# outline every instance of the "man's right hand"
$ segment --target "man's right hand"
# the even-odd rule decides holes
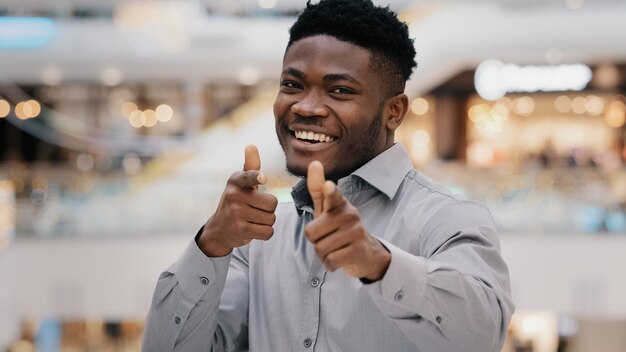
[[[267,182],[264,174],[260,172],[260,159],[258,151],[255,145],[248,145],[245,149],[245,160],[243,170],[235,173],[230,176],[216,211],[208,220],[198,241],[199,248],[209,257],[218,257],[228,255],[234,248],[248,244],[252,239],[267,240],[273,235],[273,225],[276,219],[275,212],[278,202],[277,198],[272,195],[259,190],[258,186]]]

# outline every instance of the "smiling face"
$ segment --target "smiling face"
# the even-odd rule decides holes
[[[380,74],[372,70],[370,51],[363,48],[323,34],[298,40],[289,47],[284,58],[279,91],[274,104],[277,135],[286,156],[288,171],[299,176],[305,176],[308,164],[316,159],[323,163],[327,179],[336,180],[349,174],[393,144],[393,129],[398,126],[385,117],[390,112],[389,101],[385,99],[383,85]]]

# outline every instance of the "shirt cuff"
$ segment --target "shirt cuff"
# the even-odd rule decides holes
[[[419,307],[422,305],[426,288],[426,258],[413,255],[385,241],[379,239],[387,248],[391,254],[391,261],[384,277],[380,280],[371,284],[364,285],[364,288],[377,303],[382,307],[387,306],[390,310],[395,311],[399,308],[413,312],[420,311]]]
[[[217,286],[223,287],[227,274],[231,257],[231,254],[221,257],[207,257],[199,248],[195,240],[192,240],[183,253],[175,265],[174,273],[183,291],[190,296],[199,299],[211,289],[215,290]]]

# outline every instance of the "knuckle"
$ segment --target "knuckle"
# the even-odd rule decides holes
[[[320,258],[324,256],[322,255],[326,253],[326,250],[324,246],[318,243],[314,246],[316,252]]]
[[[312,227],[310,222],[304,229],[303,231],[305,235],[309,240],[313,240],[314,237],[316,232],[314,227],[313,225]]]
[[[229,215],[234,218],[240,217],[240,216],[242,209],[241,205],[235,202],[229,202]]]
[[[242,171],[238,171],[234,173],[232,173],[227,182],[229,184],[236,184],[238,180],[239,179],[240,179],[243,173]]]
[[[230,185],[226,187],[223,193],[223,196],[225,200],[229,202],[233,200],[236,197],[237,191],[236,187]]]
[[[304,230],[303,231],[306,237],[310,239],[312,234],[311,231],[311,230],[309,226],[305,226]]]
[[[276,221],[276,214],[272,213],[270,215],[270,223],[273,225]]]
[[[258,173],[259,172],[253,171],[246,171],[244,174],[244,181],[246,185],[253,185],[257,183],[256,181]]]
[[[332,252],[331,254],[328,255],[324,261],[325,265],[332,268],[336,268],[337,267],[336,263],[336,259]]]
[[[235,223],[235,228],[237,233],[246,233],[248,228],[248,223],[244,221],[239,221]]]
[[[261,239],[266,240],[267,240],[272,237],[273,233],[273,228],[268,226],[267,226],[260,230],[258,235]]]
[[[348,223],[352,223],[358,221],[359,219],[358,213],[357,213],[351,209],[347,209],[344,213],[344,222]]]
[[[362,227],[358,225],[354,226],[353,226],[347,230],[349,231],[351,237],[354,238],[361,239],[361,237],[364,237],[365,231],[363,231]]]

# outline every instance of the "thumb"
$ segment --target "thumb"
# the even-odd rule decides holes
[[[314,161],[309,164],[307,175],[307,187],[311,196],[313,202],[314,210],[315,217],[319,216],[323,211],[323,207],[324,195],[323,188],[325,179],[323,166],[321,162],[317,161]]]
[[[243,171],[260,171],[261,165],[260,156],[257,147],[253,144],[248,144],[245,148]],[[259,184],[266,184],[266,179],[265,174],[258,172],[256,179]]]
[[[256,170],[260,170],[261,165],[259,153],[257,148],[254,144],[250,144],[245,147],[245,157],[244,162],[243,171]]]

